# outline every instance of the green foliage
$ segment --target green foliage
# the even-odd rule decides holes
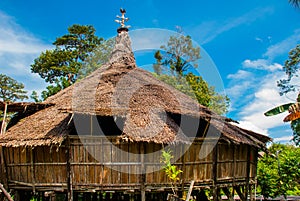
[[[300,144],[300,119],[296,119],[298,120],[295,120],[291,122],[291,126],[293,133],[293,140],[298,147]]]
[[[178,90],[191,97],[199,102],[199,104],[203,105],[211,109],[217,113],[218,114],[222,114],[226,113],[229,106],[229,98],[226,96],[220,94],[215,91],[214,87],[208,85],[208,84],[201,76],[197,76],[191,73],[186,74],[188,75],[182,76],[174,76],[162,74],[160,75],[154,74],[157,78],[173,87]]]
[[[273,144],[269,149],[270,154],[265,154],[258,162],[258,192],[266,198],[271,197],[273,198],[277,196],[284,195],[284,196],[291,195],[300,195],[300,182],[300,148],[291,145]]]
[[[78,79],[81,79],[85,77],[92,72],[99,68],[104,64],[109,61],[113,48],[115,44],[115,38],[112,38],[104,41],[100,44],[91,52],[89,57],[87,57],[82,67],[79,71],[78,75]]]
[[[288,111],[289,107],[294,103],[286,103],[288,104],[284,104],[276,107],[264,113],[265,116],[271,116],[275,115]]]
[[[56,93],[60,90],[72,84],[77,80],[79,71],[82,67],[84,62],[88,58],[92,51],[96,49],[101,43],[104,39],[95,36],[95,30],[93,26],[87,25],[78,25],[76,24],[69,27],[68,30],[69,33],[58,38],[56,40],[53,44],[56,47],[52,50],[47,50],[44,52],[42,52],[40,56],[34,60],[34,62],[31,66],[31,70],[33,73],[37,73],[47,82],[54,85],[47,87],[47,91],[44,91],[42,95],[43,99],[44,99]],[[65,83],[67,80],[68,84]]]
[[[289,57],[287,61],[286,59],[283,69],[287,76],[287,79],[279,80],[277,83],[277,85],[280,89],[280,95],[286,94],[292,91],[295,91],[299,85],[296,85],[291,82],[293,78],[295,78],[299,79],[298,75],[299,71],[300,57],[300,45],[299,43],[296,47],[289,52]],[[300,82],[296,82],[294,83],[298,83]]]
[[[40,102],[43,100],[39,99],[39,97],[36,91],[33,91],[31,95],[30,94],[30,98],[34,100],[34,102]]]
[[[14,102],[18,100],[23,100],[28,98],[26,94],[28,92],[24,90],[24,86],[23,84],[18,82],[12,78],[3,74],[0,74],[0,100],[7,103]],[[0,113],[0,117],[1,133],[5,132],[6,126],[9,121],[13,117],[14,113],[6,113],[6,111],[1,111]]]
[[[160,46],[164,50],[163,54],[161,51],[156,51],[154,55],[156,62],[153,66],[154,71],[158,79],[159,79],[172,86],[178,90],[197,100],[201,104],[213,110],[218,114],[222,114],[226,113],[229,107],[229,98],[223,95],[216,92],[214,87],[210,86],[205,82],[201,76],[197,76],[187,71],[198,67],[197,61],[201,58],[200,55],[200,47],[194,46],[191,37],[178,34],[170,37],[168,41],[167,46]],[[170,73],[162,73],[165,71]]]
[[[279,87],[280,91],[280,95],[282,95],[286,94],[290,92],[295,92],[296,90],[300,91],[299,85],[298,85],[294,83],[299,83],[299,80],[295,81],[295,79],[299,79],[300,56],[300,45],[299,43],[296,47],[289,52],[289,57],[287,61],[286,59],[283,69],[286,75],[287,75],[287,79],[284,79],[277,81],[277,86]],[[293,131],[293,141],[297,144],[295,145],[300,145],[300,120],[298,119],[299,120],[291,121],[291,127]],[[297,7],[299,7],[300,0],[289,0],[290,3]],[[298,96],[297,102],[300,102],[300,92]]]
[[[27,91],[24,90],[24,86],[23,84],[18,82],[12,78],[3,74],[0,74],[0,99],[5,102],[14,102],[18,100],[23,100],[28,98],[26,94],[27,94]]]
[[[177,168],[177,166],[171,164],[171,161],[174,156],[172,154],[171,150],[162,150],[162,154],[161,161],[164,165],[164,170],[169,180],[171,181],[172,185],[172,189],[174,194],[176,195],[176,186],[178,182],[180,179],[179,175],[183,172],[183,171]]]
[[[155,65],[154,64],[154,69],[157,74],[160,74],[161,70],[161,66],[167,66],[171,69],[173,73],[177,73],[178,75],[182,75],[190,68],[194,68],[198,66],[197,61],[200,57],[200,47],[194,47],[193,44],[191,37],[178,34],[179,35],[170,36],[169,40],[168,41],[167,46],[161,46],[161,48],[165,51],[163,54],[159,51],[156,52],[154,56],[155,57],[157,61]]]

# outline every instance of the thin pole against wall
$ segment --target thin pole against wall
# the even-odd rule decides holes
[[[250,184],[250,164],[251,166],[250,162],[251,148],[248,144],[247,149],[247,165],[246,169],[247,171],[246,175],[247,173],[246,177],[245,196],[247,200],[248,195],[249,191],[251,195]]]
[[[144,159],[144,154],[145,152],[144,143],[141,143],[140,146],[141,168],[140,176],[141,180],[140,178],[141,186],[141,201],[146,201],[145,192],[145,176],[146,178]]]
[[[8,200],[9,201],[13,201],[12,197],[10,195],[6,190],[0,182],[0,189]]]
[[[71,154],[70,149],[70,139],[71,138],[67,137],[66,142],[66,152],[67,168],[67,193],[68,201],[73,201],[73,197],[72,180],[72,176],[71,161],[70,152]]]
[[[213,167],[212,171],[213,187],[213,199],[214,201],[218,201],[219,197],[218,196],[219,192],[218,191],[217,181],[218,171],[217,173],[218,165],[218,148],[219,144],[217,143],[214,148],[213,151]]]
[[[36,189],[35,185],[36,187],[35,180],[35,171],[34,162],[34,158],[33,149],[32,148],[28,148],[30,149],[31,166],[30,170],[31,168],[31,174],[32,184],[33,192],[35,195],[36,191]]]
[[[6,131],[6,119],[7,113],[8,103],[4,102],[4,114],[1,127],[1,136],[3,134],[4,135]]]

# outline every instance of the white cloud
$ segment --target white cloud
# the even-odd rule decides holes
[[[255,125],[251,122],[247,121],[239,121],[239,124],[234,124],[237,125],[239,127],[249,130],[256,132],[261,134],[268,135],[268,130],[266,129],[262,129]]]
[[[284,96],[280,96],[278,92],[277,81],[286,77],[282,69],[282,65],[274,62],[274,58],[275,58],[283,54],[287,55],[289,48],[294,48],[300,38],[300,28],[293,35],[278,43],[269,47],[266,52],[262,57],[254,60],[247,59],[242,62],[241,67],[243,69],[238,70],[237,73],[228,75],[227,78],[231,80],[228,91],[230,92],[229,97],[234,100],[233,104],[241,103],[239,106],[239,110],[234,116],[241,122],[240,126],[245,128],[265,134],[269,134],[276,137],[274,141],[286,142],[292,138],[292,130],[282,131],[282,128],[290,127],[289,124],[284,124],[283,119],[288,113],[286,112],[278,115],[266,117],[263,113],[279,105],[295,101],[298,93],[290,94],[288,97]],[[250,73],[254,75],[249,78]],[[244,88],[244,90],[242,86],[248,86]]]
[[[24,54],[36,54],[50,47],[49,46],[45,44],[40,41],[40,40],[36,38],[31,34],[22,29],[14,20],[12,17],[7,15],[0,11],[0,53]]]
[[[152,28],[144,28],[146,29],[141,29],[131,30],[130,35],[132,43],[132,49],[133,51],[150,50],[157,50],[161,49],[161,45],[163,45],[168,41],[169,37],[174,35],[178,33],[176,32],[164,29]]]
[[[246,90],[250,90],[248,89],[253,86],[251,81],[243,81],[239,82],[239,84],[235,84],[229,88],[226,89],[226,93],[231,97],[234,97],[234,99],[237,99],[241,97],[246,91]]]
[[[263,39],[258,37],[256,37],[255,40],[261,42],[262,44],[263,40]]]
[[[24,83],[26,89],[34,89],[39,90],[44,89],[46,85],[42,79],[38,77],[30,71],[30,66],[35,58],[43,51],[47,49],[51,48],[51,46],[43,42],[37,38],[32,34],[24,30],[21,26],[16,23],[14,18],[5,14],[5,13],[0,10],[0,65],[0,72],[12,77],[18,81]]]
[[[253,76],[253,73],[252,73],[248,71],[242,70],[238,70],[238,72],[234,74],[230,74],[226,77],[229,79],[245,79],[250,77]]]
[[[290,142],[291,141],[293,137],[291,136],[281,136],[283,137],[274,138],[273,141],[276,142]]]
[[[242,63],[243,67],[248,68],[252,68],[260,70],[266,70],[272,72],[282,69],[282,65],[281,65],[277,63],[270,64],[269,60],[263,59],[252,60],[247,59]]]
[[[256,82],[252,82],[252,89],[255,89],[252,95],[250,100],[245,103],[240,109],[240,111],[236,114],[240,121],[243,128],[250,129],[250,130],[259,131],[260,133],[267,134],[270,129],[275,127],[284,126],[283,119],[287,114],[288,112],[277,115],[268,117],[264,116],[265,112],[279,105],[284,104],[291,101],[290,99],[284,96],[280,96],[277,89],[277,85],[276,81],[280,79],[284,76],[282,72],[277,71],[266,75],[267,76],[256,78]],[[241,82],[230,88],[234,89],[238,86],[240,90],[244,82]],[[249,93],[249,87],[238,93],[243,94]],[[240,96],[235,102],[244,99],[244,96]],[[296,93],[291,97],[295,100],[297,94]]]
[[[264,55],[264,56],[270,58],[268,59],[273,59],[276,57],[280,55],[287,55],[287,54],[291,49],[295,47],[295,43],[296,44],[300,42],[300,29],[296,29],[293,34],[289,37],[285,39],[279,43],[276,44],[269,47]]]

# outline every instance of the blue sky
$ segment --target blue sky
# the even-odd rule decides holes
[[[238,0],[218,1],[187,0],[183,1],[157,0],[121,0],[103,1],[53,0],[49,1],[27,0],[0,0],[0,73],[4,73],[25,84],[28,91],[36,90],[41,92],[47,85],[35,74],[30,73],[30,65],[37,56],[44,50],[53,48],[52,43],[55,38],[67,33],[67,27],[73,24],[91,24],[97,29],[96,35],[106,38],[115,37],[117,25],[114,21],[120,7],[126,8],[127,15],[130,19],[131,30],[147,29],[147,34],[154,30],[162,30],[175,31],[176,26],[180,26],[185,33],[191,36],[193,40],[201,46],[202,55],[207,53],[208,62],[213,63],[198,69],[200,71],[210,72],[210,84],[219,86],[221,81],[224,89],[231,100],[231,108],[227,116],[240,121],[241,126],[272,136],[275,141],[288,142],[292,134],[288,124],[283,124],[282,120],[285,114],[272,117],[264,117],[263,112],[279,104],[295,100],[295,93],[285,97],[279,97],[276,85],[276,81],[284,77],[282,66],[287,58],[288,52],[300,42],[300,10],[293,7],[285,0],[278,1],[270,0],[260,0],[242,1]],[[153,40],[157,37],[153,35]]]

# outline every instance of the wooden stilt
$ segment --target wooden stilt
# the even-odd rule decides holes
[[[229,201],[234,201],[234,196],[233,195],[228,188],[229,187],[226,187],[222,188],[223,191],[227,197]]]
[[[240,198],[240,200],[245,201],[246,201],[246,197],[245,196],[242,192],[240,188],[240,186],[235,186],[234,188],[235,190],[238,194]]]

